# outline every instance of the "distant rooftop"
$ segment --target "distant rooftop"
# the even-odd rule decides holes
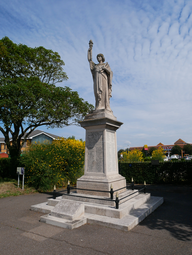
[[[44,134],[54,139],[56,139],[60,138],[60,136],[54,135],[44,131],[39,130],[35,130],[26,138],[31,139],[32,139],[37,136],[41,134]]]
[[[57,139],[61,138],[62,137],[52,134],[51,134],[47,132],[39,130],[35,130],[26,138],[32,140],[33,138],[42,134],[46,135],[54,140]],[[5,141],[4,137],[0,137],[0,143],[4,143]]]
[[[156,147],[160,147],[160,146],[164,148],[167,147],[167,148],[169,147],[173,147],[174,145],[178,145],[183,148],[184,145],[189,144],[191,143],[187,143],[181,139],[179,139],[173,144],[169,145],[165,145],[162,143],[161,142],[156,145],[150,146],[147,147],[149,148]],[[142,150],[143,146],[137,146],[135,147],[130,147],[130,150],[135,149],[137,149]]]

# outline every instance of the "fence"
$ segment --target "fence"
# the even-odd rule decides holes
[[[53,192],[53,198],[56,199],[56,197],[63,195],[65,195],[70,196],[71,192],[71,190],[78,190],[89,191],[110,193],[110,198],[103,198],[98,196],[96,197],[92,196],[91,199],[108,201],[112,201],[115,202],[116,206],[116,207],[114,208],[119,209],[119,205],[120,201],[122,201],[127,198],[130,197],[135,194],[142,191],[145,193],[146,193],[146,184],[141,188],[136,191],[133,192],[119,198],[117,194],[118,191],[124,189],[129,189],[134,190],[134,182],[132,182],[131,185],[126,185],[125,187],[115,190],[114,191],[112,187],[109,191],[95,190],[78,188],[76,187],[71,187],[68,183],[67,188],[67,189],[57,192],[55,189]],[[84,195],[80,197],[83,198],[89,199],[91,197]],[[78,195],[75,195],[75,193],[73,193],[73,197],[79,197]],[[116,193],[116,197],[114,200],[114,193]]]

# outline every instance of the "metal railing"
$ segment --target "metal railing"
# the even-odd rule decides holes
[[[144,184],[144,186],[136,191],[133,192],[123,197],[119,198],[118,195],[118,191],[124,189],[128,189],[129,186],[132,189],[130,190],[134,190],[134,183],[133,181],[130,185],[126,185],[125,187],[114,190],[113,190],[112,186],[110,190],[110,191],[97,190],[85,189],[75,187],[71,187],[69,183],[67,186],[67,188],[68,189],[57,192],[54,188],[53,194],[53,198],[56,199],[57,195],[63,193],[63,195],[70,195],[71,190],[81,190],[86,191],[99,192],[110,193],[110,198],[109,198],[91,197],[92,200],[93,199],[108,201],[112,201],[115,202],[116,206],[116,207],[114,208],[119,209],[119,205],[120,201],[121,201],[137,193],[143,191],[145,194],[146,192],[146,184]],[[81,194],[81,198],[86,198],[90,199],[90,197],[84,195],[82,196]],[[73,196],[78,197],[80,196],[76,195],[73,192]],[[114,193],[116,193],[116,197],[114,200]],[[123,203],[126,201],[122,202]]]

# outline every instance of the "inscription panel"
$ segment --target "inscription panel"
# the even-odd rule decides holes
[[[106,131],[106,150],[107,166],[107,172],[115,172],[116,170],[116,159],[117,155],[116,148],[116,139],[115,132],[111,131]]]
[[[87,158],[87,172],[92,172],[103,173],[104,171],[104,166],[103,141],[103,133],[102,131],[98,131],[96,132],[87,132],[86,135],[86,140]]]

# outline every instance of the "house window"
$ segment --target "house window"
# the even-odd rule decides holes
[[[6,148],[6,144],[2,143],[1,145],[0,143],[0,152],[5,152]]]

